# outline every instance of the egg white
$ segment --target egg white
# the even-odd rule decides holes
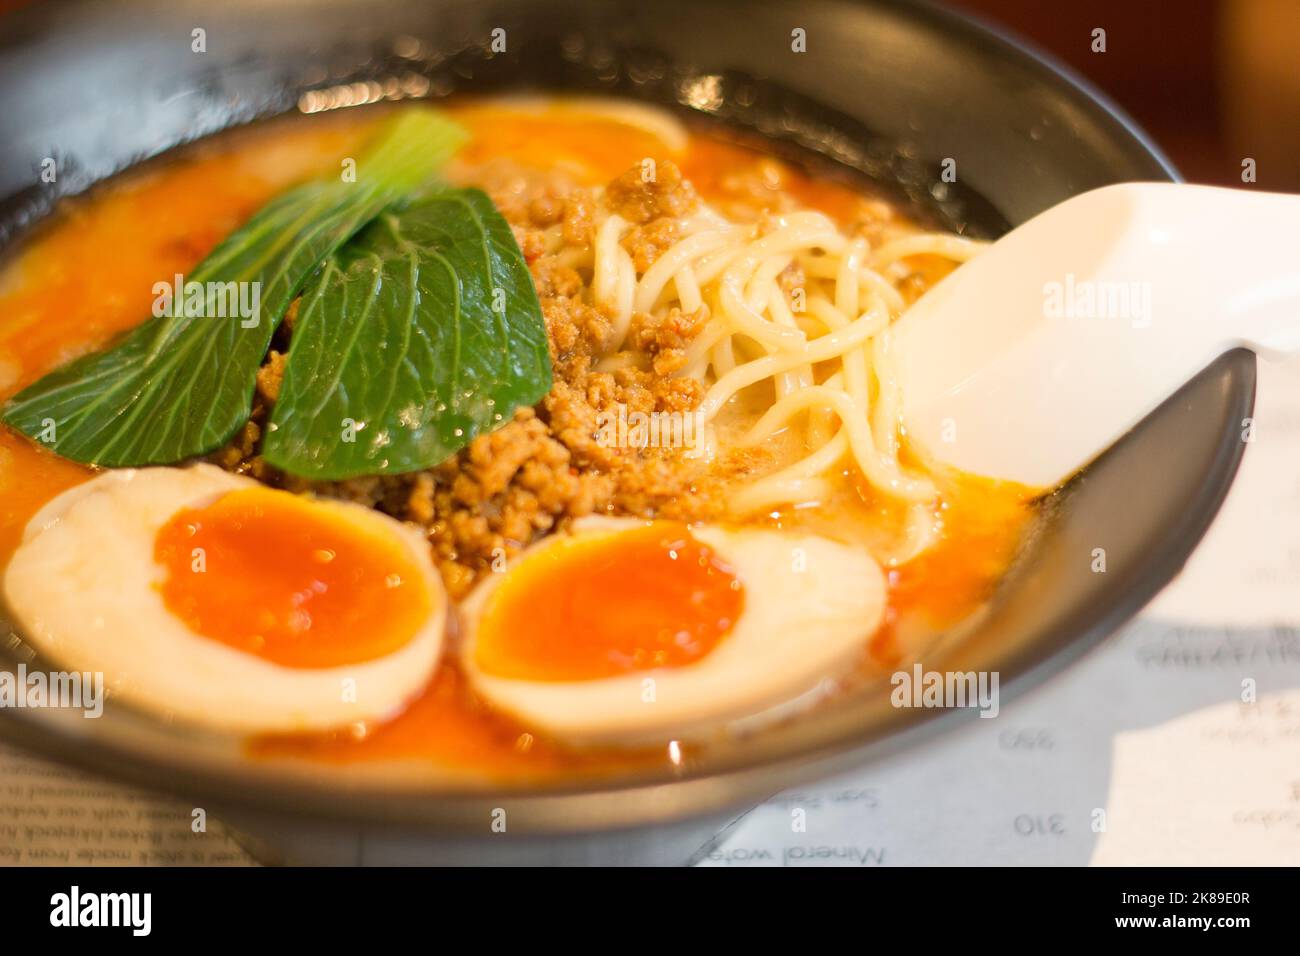
[[[691,532],[730,566],[744,587],[744,607],[731,632],[708,654],[689,665],[628,673],[624,676],[574,681],[532,681],[485,674],[474,661],[478,628],[491,595],[500,587],[509,587],[510,572],[491,575],[461,604],[460,659],[473,687],[494,706],[558,738],[581,744],[621,744],[705,738],[726,722],[763,714],[786,714],[789,702],[812,703],[825,681],[841,673],[865,652],[866,639],[879,627],[886,605],[886,585],[880,566],[863,551],[816,536],[755,529],[734,530],[705,526]],[[570,534],[593,536],[618,534],[646,524],[633,519],[590,518],[575,522]],[[513,563],[516,568],[561,540],[559,534],[528,549]]]
[[[312,504],[356,524],[375,528],[408,549],[430,594],[431,615],[415,636],[392,654],[356,664],[314,669],[283,667],[195,633],[169,611],[158,588],[167,573],[154,559],[155,537],[162,526],[180,509],[205,506],[225,493],[259,484],[205,464],[183,469],[165,467],[109,471],[56,497],[31,519],[4,575],[4,597],[26,639],[55,666],[103,673],[111,695],[175,720],[244,733],[323,730],[392,715],[425,686],[439,659],[445,628],[447,600],[420,533],[360,505],[318,499]]]

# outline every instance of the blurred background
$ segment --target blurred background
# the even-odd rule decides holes
[[[1255,159],[1258,188],[1300,192],[1300,0],[946,0],[948,5],[1025,37],[1063,61],[1107,93],[1152,134],[1190,181],[1225,185],[1241,184],[1242,160]],[[0,0],[0,14],[22,6],[59,0]],[[1093,52],[1093,30],[1105,30],[1106,52]]]
[[[1161,145],[1189,181],[1240,186],[1244,158],[1256,160],[1257,187],[1279,191],[1300,191],[1300,0],[949,0],[948,5],[1024,36],[1082,74],[1130,113]],[[1093,30],[1105,29],[1106,52],[1093,52]]]

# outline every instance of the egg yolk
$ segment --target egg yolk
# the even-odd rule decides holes
[[[304,498],[280,491],[260,488],[229,492],[206,507],[179,510],[157,533],[154,558],[167,572],[160,588],[165,605],[194,632],[276,664],[294,668],[324,668],[364,662],[396,651],[415,635],[431,612],[431,595],[418,565],[400,541]]]
[[[542,681],[573,681],[612,677],[632,672],[689,665],[707,655],[731,630],[743,609],[744,591],[736,575],[709,547],[695,539],[683,523],[659,522],[616,534],[562,539],[517,565],[487,600],[477,633],[473,660],[482,673],[503,678]]]

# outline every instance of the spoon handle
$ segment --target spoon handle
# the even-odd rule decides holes
[[[1162,230],[1180,246],[1180,265],[1187,280],[1204,298],[1204,306],[1214,317],[1211,325],[1227,347],[1243,345],[1271,357],[1300,353],[1300,195],[1252,192],[1247,190],[1181,186],[1153,193],[1161,208],[1152,211],[1151,239],[1157,241]]]

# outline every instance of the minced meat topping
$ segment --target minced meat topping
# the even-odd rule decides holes
[[[252,416],[233,441],[212,457],[217,464],[282,488],[358,502],[422,527],[451,596],[462,597],[485,571],[498,568],[530,543],[570,519],[595,513],[698,520],[722,514],[725,477],[762,459],[762,452],[747,453],[711,465],[674,447],[623,447],[601,439],[601,414],[690,411],[698,405],[704,388],[690,376],[671,377],[685,365],[688,345],[707,320],[707,306],[689,315],[675,309],[661,317],[635,313],[626,339],[641,361],[616,368],[599,370],[596,363],[611,332],[611,317],[587,301],[585,277],[566,263],[565,249],[592,244],[594,212],[601,202],[636,225],[623,241],[640,273],[677,239],[675,219],[697,207],[695,191],[670,161],[659,162],[654,183],[643,182],[639,165],[613,181],[604,192],[578,185],[557,172],[539,173],[498,160],[474,171],[474,183],[485,189],[512,227],[532,271],[547,328],[554,371],[554,387],[536,408],[519,409],[508,424],[476,439],[446,462],[424,471],[318,483],[277,472],[259,457],[258,444],[266,418],[278,395],[292,322],[286,318],[258,376]]]

